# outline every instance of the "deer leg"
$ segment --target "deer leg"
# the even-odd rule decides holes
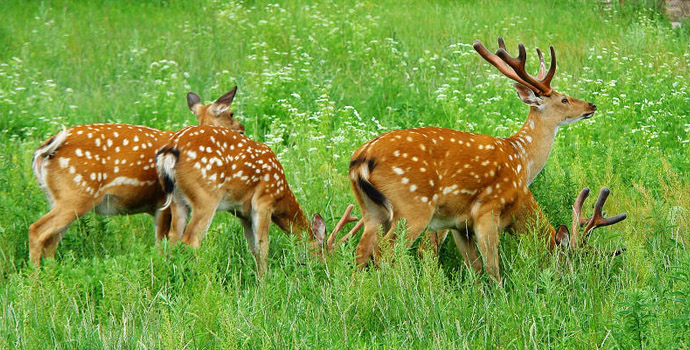
[[[68,227],[65,227],[49,237],[44,243],[43,257],[48,258],[54,258],[58,244],[61,240]]]
[[[452,231],[454,240],[457,248],[461,254],[467,267],[472,269],[477,273],[481,272],[482,266],[482,262],[479,256],[476,245],[468,234],[468,232],[461,232],[458,230],[453,229]]]
[[[371,205],[365,208],[366,202],[359,201],[360,207],[365,209],[362,210],[363,232],[360,240],[356,248],[356,264],[360,270],[365,268],[376,252],[378,256],[378,250],[379,232],[388,232],[391,227],[390,214],[383,208]]]
[[[372,257],[375,250],[378,244],[379,229],[380,225],[378,222],[373,222],[364,220],[364,230],[360,240],[356,248],[356,265],[362,270],[368,263]]]
[[[243,232],[246,240],[248,244],[250,251],[255,258],[259,254],[257,242],[256,242],[252,228],[252,221],[249,219],[239,218],[243,228]]]
[[[484,260],[484,263],[489,274],[496,279],[497,282],[501,282],[499,267],[499,258],[498,253],[499,235],[500,231],[498,225],[498,217],[490,212],[479,217],[474,223],[473,229],[475,234],[478,247]]]
[[[168,209],[170,210],[170,226],[169,231],[167,235],[170,244],[174,244],[182,238],[189,215],[189,208],[183,203],[173,200],[173,201]]]
[[[434,256],[438,256],[440,248],[443,243],[447,237],[449,230],[439,230],[437,231],[429,231],[422,240],[419,245],[418,250],[418,255],[421,257],[428,252],[432,253]]]
[[[433,211],[430,206],[424,205],[425,206],[406,207],[404,211],[397,212],[393,221],[394,224],[384,238],[384,240],[391,241],[393,245],[397,237],[395,224],[402,218],[406,218],[406,247],[410,247],[417,239],[422,232],[424,231],[432,217]]]
[[[258,277],[262,277],[265,273],[267,271],[269,240],[268,236],[271,219],[271,209],[269,205],[264,208],[261,208],[252,212],[251,216],[253,237],[255,248],[253,251],[257,266],[257,271]]]
[[[196,249],[200,246],[200,242],[204,237],[210,225],[215,213],[215,205],[206,205],[204,206],[193,206],[191,218],[183,233],[182,241],[187,244]]]
[[[171,228],[171,223],[172,217],[171,208],[169,207],[162,210],[158,210],[154,213],[154,217],[156,237],[156,244],[160,243],[164,239],[168,238]]]
[[[29,227],[29,241],[30,259],[33,264],[39,265],[41,256],[45,254],[46,248],[53,253],[64,232],[74,220],[86,213],[91,207],[83,205],[77,208],[65,208],[57,204],[52,210],[38,220]],[[82,200],[74,202],[81,203],[86,203],[91,201]]]

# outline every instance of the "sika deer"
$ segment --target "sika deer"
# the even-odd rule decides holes
[[[173,226],[171,234],[180,234],[188,216],[188,207],[192,208],[192,216],[182,235],[182,241],[195,248],[199,247],[216,211],[229,211],[240,219],[248,244],[257,264],[257,273],[260,277],[267,271],[268,237],[269,225],[272,220],[282,231],[299,234],[307,232],[314,248],[321,252],[331,250],[358,230],[359,226],[336,244],[334,238],[345,223],[357,220],[349,215],[353,206],[348,208],[334,231],[326,239],[325,224],[320,215],[315,214],[310,224],[286,181],[283,167],[269,147],[226,128],[206,126],[194,126],[183,129],[176,133],[157,154],[157,166],[160,180],[169,196],[168,203],[172,206]]]
[[[520,99],[531,108],[526,121],[516,134],[506,139],[435,127],[426,127],[388,132],[366,143],[355,152],[351,160],[349,173],[354,192],[363,214],[364,232],[357,247],[356,262],[361,267],[365,266],[377,249],[379,229],[386,234],[384,240],[395,239],[395,223],[404,217],[407,227],[407,237],[411,244],[427,227],[433,230],[452,229],[455,241],[467,265],[480,272],[482,266],[474,240],[478,246],[489,274],[500,282],[498,255],[499,234],[506,227],[513,232],[524,232],[526,223],[535,219],[546,222],[528,187],[544,166],[560,126],[591,117],[597,107],[593,104],[558,93],[550,87],[556,66],[555,52],[551,46],[551,64],[547,74],[541,52],[537,49],[540,62],[539,75],[535,78],[525,72],[526,55],[524,46],[519,44],[519,57],[513,58],[506,52],[503,40],[499,38],[499,48],[496,55],[491,55],[479,41],[475,41],[474,48],[505,75],[516,81],[515,87]],[[556,231],[546,221],[549,250],[564,243],[568,235],[567,229]]]
[[[158,211],[166,198],[158,181],[154,161],[156,150],[173,135],[173,131],[163,131],[142,126],[115,124],[91,124],[75,126],[60,132],[41,145],[34,155],[32,165],[34,173],[52,208],[49,212],[29,227],[30,261],[36,265],[40,264],[40,256],[53,257],[58,243],[71,223],[92,209],[99,214],[108,215],[146,213],[154,215],[157,242],[167,236],[170,226],[171,215],[169,210]],[[233,117],[233,112],[228,109],[236,93],[237,86],[210,105],[201,105],[199,96],[190,92],[187,96],[188,106],[202,125],[220,125],[244,132],[244,126]]]

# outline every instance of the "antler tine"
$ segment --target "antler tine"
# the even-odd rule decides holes
[[[363,219],[360,219],[354,227],[345,235],[341,238],[335,246],[335,247],[346,242],[356,233],[360,230],[363,225],[364,221]]]
[[[627,215],[622,214],[609,218],[603,218],[603,207],[610,193],[609,188],[603,187],[594,206],[593,217],[584,220],[581,215],[583,204],[590,192],[590,188],[584,188],[577,198],[573,206],[572,236],[570,238],[570,244],[571,248],[576,249],[582,246],[592,252],[600,253],[606,255],[616,256],[625,251],[625,248],[619,249],[613,252],[603,252],[588,245],[587,241],[589,236],[593,230],[599,227],[611,225],[626,219]],[[585,226],[584,230],[580,231],[580,226]],[[579,238],[580,232],[582,232],[582,239]]]
[[[599,227],[611,225],[619,222],[627,218],[627,214],[620,214],[610,218],[604,218],[602,213],[604,205],[610,193],[610,189],[603,187],[600,192],[599,196],[596,202],[594,207],[593,216],[589,219],[586,227],[583,233],[583,240],[586,242],[589,236],[593,230]]]
[[[584,225],[587,221],[587,219],[582,218],[582,208],[585,201],[588,197],[590,193],[590,189],[586,186],[581,192],[577,198],[574,204],[573,209],[574,213],[574,217],[575,219],[575,214],[577,214],[576,219],[577,217],[577,221],[580,225]]]
[[[357,218],[350,215],[350,214],[354,207],[351,203],[346,209],[343,215],[329,236],[326,243],[326,247],[328,251],[332,251],[337,245],[333,243],[335,243],[335,239],[337,235],[342,229],[344,225],[350,222],[357,221]],[[337,243],[339,244],[347,240],[342,240]]]
[[[550,86],[550,82],[555,72],[555,65],[552,65],[549,70],[546,77],[542,80],[535,78],[526,72],[525,68],[526,60],[526,51],[523,44],[518,44],[519,52],[518,57],[514,57],[510,56],[505,49],[499,49],[496,53],[504,62],[513,68],[514,71],[525,81],[529,83],[527,86],[537,93],[547,96],[551,94],[552,90]],[[554,63],[555,59],[553,47],[551,45],[552,59],[552,63]]]
[[[586,223],[587,223],[587,220],[582,218],[582,207],[586,199],[590,193],[590,189],[587,187],[585,187],[578,196],[573,206],[573,211],[572,230],[572,236],[570,240],[570,244],[572,248],[577,248],[579,244],[579,237],[580,227]]]
[[[513,67],[510,66],[503,60],[496,55],[490,53],[479,40],[475,40],[473,47],[483,58],[493,65],[503,74],[507,77],[525,86],[538,93],[542,92],[538,88],[518,75]],[[499,48],[497,52],[502,51],[507,53],[505,50],[505,44],[502,38],[499,38]]]
[[[527,73],[524,72],[526,60],[526,51],[524,46],[521,42],[518,46],[519,54],[518,52],[518,57],[513,57],[509,54],[505,48],[500,48],[496,51],[496,55],[499,57],[511,67],[512,67],[514,71],[524,79],[520,73]]]
[[[557,65],[556,64],[556,58],[555,51],[554,47],[550,45],[550,50],[551,60],[549,70],[546,76],[542,80],[541,78],[541,82],[551,90],[551,82],[554,76]]]
[[[538,55],[539,63],[539,70],[536,78],[540,80],[544,79],[544,78],[546,71],[546,65],[541,51],[539,48],[535,48]]]
[[[583,232],[583,243],[587,244],[586,243],[588,237],[593,229],[597,228],[597,223],[603,220],[602,214],[603,206],[610,193],[609,189],[604,186],[601,190],[594,207],[593,216],[587,220],[587,224]]]
[[[586,246],[588,252],[600,255],[608,256],[613,257],[620,255],[628,249],[624,247],[613,251],[602,251],[590,246]]]
[[[594,213],[594,217],[597,221],[596,223],[596,227],[608,226],[619,222],[627,218],[627,214],[620,214],[616,216],[609,218],[603,218],[602,214],[603,206],[607,198],[610,193],[610,189],[604,187],[601,191],[600,196],[595,205]]]
[[[499,48],[501,48],[505,50],[506,50],[506,46],[503,38],[502,37],[498,37],[498,42]]]
[[[611,225],[619,222],[627,218],[627,214],[620,214],[610,218],[604,218],[602,213],[604,205],[610,193],[610,189],[603,187],[600,191],[600,193],[594,207],[593,216],[587,220],[587,224],[583,232],[582,245],[589,245],[587,243],[589,236],[593,230],[599,227]],[[625,248],[612,252],[613,256],[617,255],[625,251]]]

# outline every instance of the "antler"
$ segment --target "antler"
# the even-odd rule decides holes
[[[331,252],[338,246],[343,243],[347,241],[361,228],[363,224],[363,220],[360,220],[347,234],[342,237],[337,241],[336,240],[338,234],[343,228],[347,223],[359,220],[356,217],[350,215],[355,205],[350,204],[346,209],[343,215],[326,240],[325,237],[321,237],[318,242],[324,252]]]
[[[571,248],[576,249],[582,246],[586,246],[593,250],[588,244],[588,240],[589,236],[594,229],[601,227],[615,224],[627,218],[627,215],[623,213],[609,218],[604,218],[602,213],[603,207],[610,193],[609,188],[603,187],[595,204],[594,208],[593,217],[586,219],[582,218],[581,214],[583,205],[590,192],[590,188],[584,188],[575,201],[573,208],[572,234],[570,240]],[[610,254],[615,256],[626,250],[622,248]],[[586,226],[582,232],[582,239],[579,238],[580,230],[581,226]]]
[[[544,75],[546,69],[544,60],[541,51],[537,49],[540,62],[540,67],[539,72],[536,78],[525,72],[526,54],[525,48],[523,44],[518,45],[519,52],[518,57],[513,57],[508,54],[503,39],[499,36],[498,41],[499,48],[495,55],[490,53],[479,40],[475,40],[473,48],[485,59],[493,65],[502,73],[508,77],[529,88],[539,95],[549,96],[553,91],[550,85],[556,69],[556,60],[554,47],[550,45],[551,59],[551,63],[548,72]]]

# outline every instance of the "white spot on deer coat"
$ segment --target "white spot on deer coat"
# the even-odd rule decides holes
[[[392,168],[392,169],[396,174],[400,175],[404,174],[404,172],[401,168],[395,167]]]
[[[444,195],[449,193],[456,189],[459,186],[455,185],[454,185],[444,188],[443,193]]]

